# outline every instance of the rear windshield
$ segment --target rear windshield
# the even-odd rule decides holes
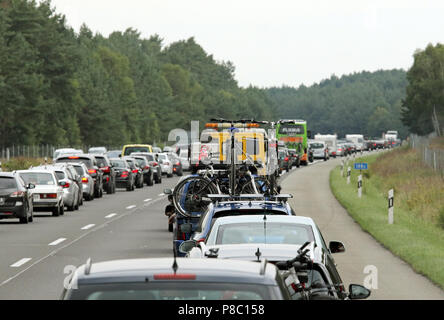
[[[145,283],[135,283],[129,284],[121,283],[117,283],[102,285],[84,285],[75,290],[72,290],[70,299],[77,300],[271,300],[273,297],[268,286],[259,284],[253,284],[220,282],[210,283],[206,282],[186,281],[163,281],[161,282],[152,281]]]
[[[126,147],[124,153],[125,156],[135,152],[151,152],[148,147]]]
[[[93,168],[93,164],[92,160],[88,158],[73,157],[71,158],[61,158],[56,160],[57,163],[63,162],[72,163],[72,162],[77,163],[81,162],[85,164],[89,170],[90,169]]]
[[[28,172],[24,173],[20,173],[20,175],[25,182],[27,184],[31,183],[35,185],[55,185],[55,182],[53,176],[49,173],[41,173]]]
[[[83,167],[79,166],[77,166],[75,165],[74,167],[76,171],[79,175],[83,176],[85,172],[84,173]]]
[[[292,223],[280,223],[272,222],[268,223],[260,222],[255,222],[251,223],[241,223],[220,225],[217,232],[216,244],[239,244],[256,243],[279,244],[284,244],[301,245],[308,241],[311,242],[314,240],[313,233],[310,226]]]
[[[320,143],[314,143],[310,144],[310,147],[314,149],[319,149],[324,148],[324,145]]]
[[[0,189],[12,189],[17,188],[17,185],[15,179],[11,177],[0,177]]]
[[[126,168],[127,166],[125,162],[126,161],[120,160],[111,160],[111,163],[113,167],[120,168]]]
[[[145,167],[146,165],[146,161],[147,160],[143,159],[136,158],[137,164],[141,167]]]
[[[62,171],[55,171],[57,179],[60,180],[66,179],[65,178],[65,173]]]
[[[96,158],[97,163],[100,168],[108,166],[108,164],[105,158],[97,157]]]

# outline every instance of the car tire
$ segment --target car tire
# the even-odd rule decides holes
[[[65,208],[63,203],[60,208],[60,215],[63,216],[65,212],[65,209],[63,208]]]
[[[60,207],[58,206],[54,208],[53,208],[52,212],[52,216],[56,217],[60,216]]]
[[[25,217],[21,217],[19,218],[20,224],[28,224],[29,221],[27,216]]]
[[[32,209],[29,219],[28,217],[28,222],[31,222],[32,224],[33,220],[33,211]]]
[[[168,226],[168,230],[169,232],[173,232],[174,227],[173,224],[169,224]]]
[[[154,184],[154,180],[153,182],[154,178],[153,175],[149,175],[151,176],[149,177],[147,182],[147,186],[153,186]]]
[[[67,206],[67,210],[71,212],[75,210],[75,205],[73,202],[72,206]]]

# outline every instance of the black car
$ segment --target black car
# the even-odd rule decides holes
[[[33,205],[32,194],[29,190],[35,187],[33,184],[25,185],[25,183],[16,173],[0,173],[0,219],[18,218],[23,225],[33,221]]]
[[[289,154],[292,160],[292,167],[296,166],[298,169],[300,166],[300,160],[299,153],[295,150],[297,149],[289,149]]]
[[[94,182],[94,196],[97,198],[101,198],[103,195],[103,172],[99,168],[96,158],[92,155],[84,154],[82,155],[69,155],[58,157],[55,161],[56,163],[60,163],[64,162],[69,163],[76,163],[81,162],[85,164],[88,169],[89,175],[93,178]]]
[[[129,164],[125,159],[119,158],[113,158],[109,160],[114,168],[115,168],[116,172],[116,187],[119,188],[126,188],[127,191],[131,191],[135,190],[135,177],[136,175],[131,168]]]
[[[116,174],[115,170],[111,164],[109,159],[108,156],[104,155],[94,155],[97,161],[98,166],[103,173],[103,186],[107,193],[107,194],[111,194],[115,193],[116,185]]]
[[[291,168],[290,160],[290,156],[288,150],[289,149],[280,149],[278,152],[278,159],[279,169],[279,173],[281,173],[284,171],[285,171],[289,172]]]
[[[124,156],[126,157],[123,157],[128,163],[132,171],[135,175],[135,184],[136,188],[143,188],[144,182],[143,170],[142,169],[139,165],[136,159],[128,156]]]
[[[131,155],[136,161],[138,165],[142,170],[143,176],[143,181],[149,186],[153,186],[154,182],[154,170],[152,170],[151,166],[150,166],[146,157],[142,156]]]
[[[181,161],[178,155],[174,153],[169,153],[168,155],[170,160],[173,162],[173,173],[177,175],[178,176],[183,176],[183,169]]]
[[[158,159],[157,154],[153,153],[143,152],[135,152],[130,154],[132,155],[130,156],[143,156],[146,158],[153,173],[154,183],[158,184],[162,182],[162,172]]]
[[[66,300],[223,300],[290,300],[289,292],[278,269],[272,264],[265,261],[261,263],[246,261],[209,259],[159,258],[149,258],[145,259],[118,260],[96,263],[92,263],[90,259],[73,273],[62,294],[61,299]]]

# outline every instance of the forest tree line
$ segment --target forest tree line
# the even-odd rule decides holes
[[[107,37],[94,33],[84,24],[77,33],[67,24],[65,16],[57,13],[49,1],[38,2],[31,0],[0,0],[0,146],[45,144],[62,145],[121,145],[127,143],[152,143],[165,141],[170,130],[176,128],[188,129],[192,120],[199,120],[202,124],[213,117],[236,118],[253,118],[261,120],[306,119],[313,133],[363,133],[369,136],[379,136],[385,130],[398,130],[404,137],[409,130],[418,130],[413,124],[421,110],[413,109],[409,103],[412,92],[406,96],[406,87],[415,77],[412,71],[395,70],[357,73],[339,78],[335,76],[311,86],[270,88],[240,87],[235,78],[235,67],[230,61],[217,61],[192,38],[165,45],[159,35],[153,35],[148,39],[142,38],[138,31],[130,28],[123,32],[113,32]],[[420,86],[424,98],[428,93]],[[430,105],[438,105],[435,99]]]

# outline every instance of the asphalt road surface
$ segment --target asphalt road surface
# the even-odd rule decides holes
[[[13,220],[0,220],[0,300],[41,299],[59,299],[63,289],[63,282],[72,268],[85,263],[89,257],[95,262],[117,259],[172,256],[172,234],[167,231],[167,220],[163,212],[168,199],[163,193],[164,188],[173,187],[179,180],[175,178],[163,179],[163,183],[131,192],[120,189],[116,195],[106,195],[101,199],[88,202],[78,211],[65,213],[63,217],[53,217],[49,214],[39,213],[30,225],[21,225]],[[313,217],[323,232],[326,241],[339,239],[345,243],[347,251],[335,257],[345,284],[355,283],[363,284],[365,276],[364,271],[365,266],[372,265],[376,266],[378,271],[378,289],[372,291],[371,298],[382,299],[444,299],[444,293],[423,277],[417,274],[406,264],[386,250],[360,228],[334,198],[330,191],[328,181],[329,171],[341,161],[337,159],[325,162],[321,161],[296,169],[282,177],[283,192],[293,194],[292,204],[298,214]]]

